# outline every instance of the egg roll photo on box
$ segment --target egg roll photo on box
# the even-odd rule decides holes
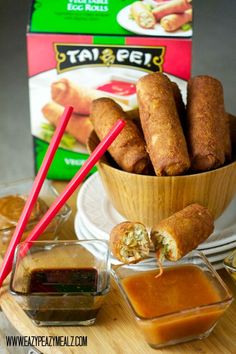
[[[97,98],[104,96],[102,92],[97,91],[93,89],[89,89],[85,87],[77,85],[65,78],[64,78],[56,82],[52,83],[51,88],[51,96],[54,101],[59,104],[65,107],[69,105],[73,106],[75,112],[81,114],[88,115],[90,112],[92,101]]]
[[[166,4],[162,4],[156,7],[152,12],[156,19],[158,21],[165,16],[171,14],[177,14],[185,12],[187,10],[191,9],[192,7],[191,2],[192,4],[192,0],[174,0],[170,1],[167,1]]]
[[[146,4],[139,1],[135,2],[131,5],[131,15],[134,19],[135,21],[140,27],[149,29],[154,27],[156,23],[155,17],[154,16],[150,10],[148,8]]]
[[[186,24],[192,21],[192,9],[191,9],[179,14],[171,14],[166,16],[161,19],[160,23],[164,30],[168,32],[173,32],[175,31],[185,24]]]
[[[72,114],[68,123],[66,127],[65,131],[70,134],[77,139],[80,143],[85,144],[89,136],[93,129],[93,128],[88,116],[84,116],[73,113]],[[42,108],[42,112],[44,116],[53,126],[57,127],[64,110],[64,107],[61,106],[53,102],[49,102]]]

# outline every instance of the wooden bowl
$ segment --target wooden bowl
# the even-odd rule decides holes
[[[105,157],[98,164],[98,169],[102,182],[112,204],[118,212],[128,220],[141,222],[148,226],[153,226],[161,220],[182,209],[186,206],[192,203],[198,203],[208,208],[215,219],[221,215],[235,195],[236,191],[236,161],[218,169],[202,173],[182,176],[163,176],[163,177],[139,175],[126,172],[112,166]],[[98,144],[99,140],[94,130],[90,136],[87,143],[89,151],[92,152]]]

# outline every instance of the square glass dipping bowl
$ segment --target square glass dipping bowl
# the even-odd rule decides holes
[[[43,242],[39,241],[27,242],[19,244],[16,250],[10,284],[10,291],[25,312],[33,321],[36,325],[41,326],[90,325],[95,322],[97,314],[110,287],[110,275],[109,248],[107,242],[93,239],[94,240],[74,241],[47,241]]]
[[[232,296],[224,283],[217,273],[209,263],[204,255],[197,251],[193,251],[177,262],[164,262],[164,273],[162,277],[170,270],[187,266],[194,267],[194,271],[202,275],[205,280],[210,287],[210,294],[212,288],[215,295],[214,300],[197,306],[183,304],[181,309],[174,311],[175,302],[181,301],[179,293],[176,289],[178,282],[174,277],[169,284],[162,286],[162,294],[157,287],[155,291],[154,303],[155,312],[158,307],[158,299],[161,297],[165,307],[161,314],[152,316],[150,312],[144,316],[140,309],[144,303],[151,303],[150,297],[150,293],[154,291],[144,279],[135,286],[132,291],[127,285],[127,280],[143,274],[147,280],[148,272],[157,282],[159,278],[154,277],[160,272],[154,261],[148,265],[147,260],[134,265],[122,265],[113,269],[112,273],[116,280],[122,293],[132,312],[146,340],[151,347],[158,348],[192,340],[205,338],[210,334],[220,317],[232,302]],[[191,297],[191,288],[195,289],[195,297],[198,297],[202,289],[194,284],[194,280],[190,278],[186,287],[187,297]],[[137,299],[137,291],[143,294]],[[187,279],[184,273],[183,282]],[[150,274],[150,270],[155,272]]]
[[[234,281],[236,282],[236,250],[235,250],[224,259],[223,263],[225,268],[228,272]]]
[[[10,196],[22,196],[26,199],[30,192],[33,184],[33,179],[26,179],[6,184],[1,184],[0,187],[0,255],[4,255],[14,231],[21,212],[22,208],[18,209],[20,207],[11,204],[6,198]],[[22,238],[22,241],[28,236],[30,232],[42,217],[47,209],[52,203],[58,194],[49,182],[46,179],[40,192],[38,202],[40,203],[36,213],[28,222]],[[40,236],[40,240],[46,240],[55,239],[60,227],[68,218],[71,212],[71,210],[68,205],[64,205],[56,216],[47,227],[44,233]],[[9,211],[9,216],[15,212],[14,219],[8,218],[8,213]]]

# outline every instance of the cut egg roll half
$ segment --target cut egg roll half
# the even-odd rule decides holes
[[[177,261],[191,251],[196,248],[199,244],[203,242],[210,236],[214,229],[214,221],[208,209],[198,204],[191,204],[180,211],[161,221],[157,226],[152,228],[151,233],[151,238],[159,261],[166,259],[172,261]]]
[[[150,244],[149,236],[145,226],[141,223],[137,222],[123,222],[115,226],[112,230],[110,236],[110,247],[113,254],[117,259],[124,263],[135,263],[147,258],[149,254]]]

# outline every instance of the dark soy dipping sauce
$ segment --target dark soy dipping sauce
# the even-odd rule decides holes
[[[100,307],[97,305],[101,302],[96,299],[103,297],[96,294],[97,290],[98,274],[97,270],[94,268],[64,268],[62,269],[34,269],[29,275],[28,295],[33,295],[30,299],[29,309],[25,311],[33,320],[42,322],[53,321],[66,321],[70,322],[77,321],[85,321],[96,318],[96,315]],[[39,304],[38,296],[43,299],[42,304]],[[81,295],[76,294],[76,295],[73,299],[73,293],[81,293]],[[92,295],[88,294],[88,296],[82,293],[94,293]],[[66,299],[67,296],[71,298]]]
[[[71,292],[97,292],[97,282],[98,274],[96,268],[64,268],[62,269],[39,269],[33,270],[30,274],[29,293],[50,293],[48,292],[57,293],[62,292],[66,293]]]

